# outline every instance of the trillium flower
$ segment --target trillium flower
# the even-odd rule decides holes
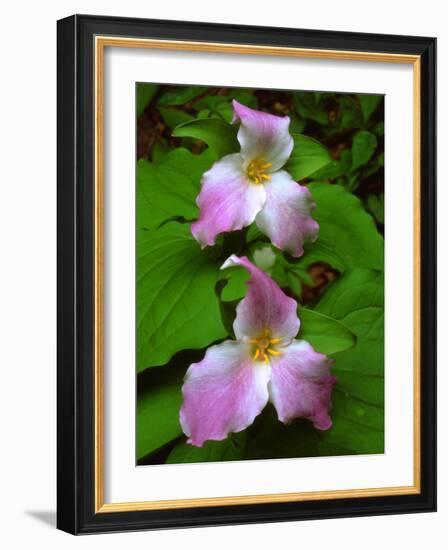
[[[233,105],[234,114],[233,122],[241,121],[237,137],[241,147],[240,153],[230,154],[220,159],[202,177],[201,190],[196,201],[200,209],[200,218],[191,225],[192,234],[202,247],[214,245],[217,236],[222,233],[241,229],[251,224],[254,220],[260,231],[267,235],[275,246],[297,257],[303,255],[303,242],[316,240],[319,226],[311,216],[314,205],[309,189],[296,183],[289,173],[282,169],[290,156],[294,145],[292,137],[289,132],[290,117],[280,117],[248,108],[234,100]]]
[[[270,400],[276,408],[279,420],[286,424],[296,418],[302,417],[311,420],[317,429],[326,430],[332,426],[328,412],[331,405],[331,392],[336,379],[330,372],[332,360],[317,351],[306,341],[294,339],[301,325],[296,312],[297,302],[286,295],[271,278],[245,258],[232,255],[221,268],[240,265],[247,269],[251,276],[247,293],[237,306],[236,317],[233,326],[236,340],[228,340],[208,348],[203,361],[189,365],[182,390],[184,399],[180,412],[180,423],[189,443],[201,447],[206,440],[224,440],[231,432],[240,432],[249,426]]]

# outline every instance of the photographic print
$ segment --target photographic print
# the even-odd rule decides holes
[[[434,38],[76,15],[58,21],[58,529],[77,534],[436,511],[436,361],[435,108],[436,42]]]
[[[136,375],[137,379],[136,464],[142,465],[377,454],[384,453],[384,100],[381,95],[136,83]]]
[[[436,233],[435,229],[436,45],[435,38],[78,15],[58,20],[58,529],[75,534],[436,511]]]

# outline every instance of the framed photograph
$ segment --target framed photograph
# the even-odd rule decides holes
[[[130,530],[434,511],[436,506],[435,275],[435,38],[427,38],[75,15],[58,22],[58,528],[73,534]]]

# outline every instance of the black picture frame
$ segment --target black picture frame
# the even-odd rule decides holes
[[[57,21],[58,157],[58,227],[58,361],[57,404],[58,426],[57,490],[58,494],[57,527],[72,534],[183,527],[378,515],[436,511],[436,170],[436,42],[434,38],[214,24],[79,15]],[[95,399],[93,367],[94,347],[94,165],[95,138],[94,123],[94,39],[96,35],[181,40],[234,44],[239,43],[270,46],[418,55],[421,60],[421,294],[421,419],[421,492],[417,494],[239,505],[95,513],[95,474],[94,461]]]

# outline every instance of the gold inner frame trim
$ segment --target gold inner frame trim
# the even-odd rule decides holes
[[[94,503],[95,513],[103,513],[205,507],[214,506],[307,501],[417,494],[421,492],[421,481],[420,368],[420,271],[421,267],[420,226],[421,215],[420,208],[421,182],[420,170],[421,162],[421,99],[420,95],[421,79],[421,56],[373,52],[315,49],[188,41],[125,38],[109,36],[95,36],[95,69],[95,227],[95,272],[94,281],[95,305],[94,312],[95,342],[94,346],[95,420],[94,432],[95,464],[95,492]],[[413,276],[414,320],[413,380],[413,460],[413,485],[406,486],[252,495],[188,499],[112,503],[104,502],[104,303],[104,51],[106,47],[158,49],[197,52],[263,55],[338,60],[397,63],[413,64],[413,200],[414,204],[413,219],[414,257]]]

